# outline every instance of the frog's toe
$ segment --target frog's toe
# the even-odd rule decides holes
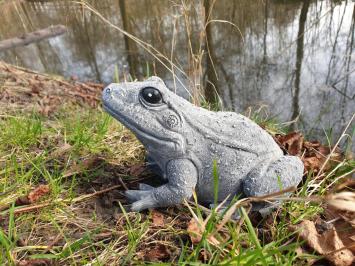
[[[140,200],[133,203],[131,207],[131,211],[139,212],[140,211],[146,209],[158,207],[158,205],[156,201],[152,195],[150,195]]]
[[[141,183],[139,183],[139,189],[145,191],[151,190],[155,188],[154,187],[147,184]]]
[[[150,195],[151,193],[150,191],[144,190],[129,190],[125,191],[125,193],[126,197],[131,201],[138,201]]]

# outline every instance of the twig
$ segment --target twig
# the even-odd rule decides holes
[[[50,38],[58,36],[64,34],[66,31],[66,27],[63,25],[54,25],[56,26],[51,26],[44,29],[39,30],[25,34],[22,36],[0,41],[0,52],[13,48],[21,46],[25,46],[32,43],[41,41],[41,40]]]
[[[90,198],[95,197],[113,190],[118,188],[122,186],[121,184],[105,189],[92,193],[77,197],[72,200],[66,199],[59,199],[52,201],[46,202],[41,204],[28,206],[21,208],[16,209],[14,210],[14,214],[18,214],[31,211],[40,209],[48,206],[54,203],[65,202],[74,202],[74,203],[82,201]],[[0,214],[0,217],[10,211],[7,210]]]
[[[283,194],[292,192],[296,191],[297,188],[294,186],[287,188],[267,195],[254,197],[250,197],[249,200],[249,201],[253,202],[257,202],[262,201],[269,200]]]
[[[122,186],[120,183],[119,185],[117,185],[110,187],[106,189],[101,190],[90,194],[88,194],[81,196],[78,197],[73,199],[72,202],[76,202],[83,201],[83,200],[98,196],[99,195],[103,194],[116,189]]]
[[[118,179],[120,183],[124,189],[124,190],[128,191],[126,190],[129,190],[125,183],[123,181],[121,177],[118,178]]]
[[[47,202],[45,203],[40,204],[36,205],[33,205],[21,208],[22,209],[16,209],[14,210],[14,214],[24,213],[25,212],[29,212],[31,211],[40,209],[48,206],[52,204],[52,202]]]

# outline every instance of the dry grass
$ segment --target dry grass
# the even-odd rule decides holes
[[[36,108],[38,100],[46,97],[45,92],[36,93],[31,90],[32,82],[40,78],[43,87],[65,84],[75,93],[81,90],[82,86],[36,73],[6,66],[4,71],[6,76],[2,83],[8,93],[13,88],[21,87],[16,96],[13,111],[2,109],[0,120],[0,166],[0,219],[1,263],[27,265],[41,262],[45,265],[96,265],[141,264],[145,262],[174,262],[187,265],[198,262],[210,264],[223,264],[238,263],[242,265],[278,265],[302,263],[315,256],[303,251],[299,254],[300,241],[288,227],[306,219],[324,219],[327,202],[334,206],[353,206],[353,193],[325,196],[323,187],[319,188],[315,196],[308,198],[307,183],[314,175],[310,174],[305,182],[290,199],[282,198],[280,194],[272,195],[262,199],[244,199],[233,204],[222,215],[218,215],[216,209],[210,210],[193,202],[187,205],[135,213],[130,213],[123,191],[127,188],[136,188],[138,182],[155,183],[155,177],[145,168],[143,147],[129,131],[105,114],[99,107],[90,107],[78,96],[80,106],[75,105],[77,99],[69,96],[73,103],[68,105],[66,95],[50,94],[62,100],[48,114]],[[271,200],[282,199],[286,202],[265,219],[253,214],[249,216],[243,211],[241,220],[235,222],[232,213],[241,206],[247,208],[250,201]],[[338,178],[343,178],[354,170],[353,161],[346,160],[338,167],[326,169],[327,179],[324,185],[328,186]],[[46,184],[51,190],[29,204],[23,199],[40,184]],[[275,133],[279,128],[255,114],[249,115]],[[344,220],[347,211],[337,213],[336,221]],[[33,104],[30,109],[21,110],[23,105]],[[8,103],[8,98],[3,97],[0,103]],[[95,91],[98,86],[93,86],[91,91]]]

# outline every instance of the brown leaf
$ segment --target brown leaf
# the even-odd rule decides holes
[[[276,138],[277,140],[284,149],[291,155],[298,155],[302,152],[301,151],[303,144],[303,136],[301,133],[297,132],[292,132],[288,134],[283,136],[281,135],[277,135]]]
[[[15,265],[20,266],[48,266],[53,265],[51,261],[52,260],[46,259],[30,259],[26,260],[22,260],[20,261]]]
[[[50,192],[50,188],[49,185],[40,185],[28,194],[28,198],[30,202],[30,203],[34,203],[39,200],[38,199],[47,194]]]
[[[73,148],[70,144],[66,143],[64,144],[60,147],[56,149],[52,152],[50,153],[48,157],[49,159],[56,158],[60,157],[61,156],[72,149]]]
[[[346,211],[353,212],[355,213],[355,192],[345,191],[342,192],[334,194],[331,194],[326,197],[326,202],[330,205],[337,209]]]
[[[355,256],[355,212],[346,211],[342,210],[343,206],[341,208],[337,208],[337,206],[333,206],[329,204],[324,206],[325,216],[328,221],[332,221],[332,224],[336,230],[340,238],[346,247],[353,252]],[[354,205],[354,200],[353,203]]]
[[[303,146],[307,149],[316,148],[320,146],[320,142],[319,141],[315,141],[309,142],[311,141],[304,141],[304,142]]]
[[[135,177],[137,177],[141,175],[146,169],[146,168],[144,164],[138,164],[131,166],[129,170],[129,174]]]
[[[338,220],[334,225],[338,233],[340,238],[346,247],[353,252],[354,256],[355,254],[355,224],[353,227],[350,223],[343,220]]]
[[[20,206],[27,205],[31,204],[31,203],[28,198],[27,196],[21,196],[17,198],[15,202],[15,206]]]
[[[294,227],[293,230],[297,230],[300,237],[305,240],[308,245],[313,249],[320,254],[325,256],[325,258],[331,262],[336,265],[340,265],[345,266],[351,265],[355,258],[353,254],[350,250],[345,247],[337,232],[334,228],[328,230],[321,234],[317,232],[314,222],[308,220],[304,220],[304,221]]]
[[[144,255],[145,259],[149,261],[157,261],[166,260],[170,258],[170,253],[166,246],[161,244],[159,244],[151,248],[147,249],[146,253]]]
[[[314,172],[318,172],[322,164],[320,160],[315,156],[311,157],[308,157],[302,158],[302,160],[304,164],[305,169],[308,171],[312,170]]]
[[[164,215],[161,213],[153,209],[151,212],[152,218],[152,224],[156,226],[164,226],[165,224],[164,219]]]
[[[207,250],[205,249],[201,249],[199,253],[199,259],[204,262],[208,262],[208,260],[212,257],[211,253]]]
[[[81,163],[72,165],[72,166],[63,173],[63,177],[67,177],[72,176],[72,175],[81,173],[94,166],[99,160],[99,158],[94,156],[95,157],[89,157],[83,160]]]
[[[191,241],[193,244],[197,244],[201,241],[202,237],[201,230],[198,224],[194,218],[192,218],[189,223],[188,226],[187,231],[190,237]]]
[[[17,206],[28,205],[36,202],[42,197],[50,192],[50,188],[49,185],[40,185],[33,190],[29,192],[27,196],[22,196],[17,198],[15,204]]]

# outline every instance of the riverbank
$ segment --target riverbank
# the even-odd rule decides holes
[[[350,265],[353,259],[354,205],[354,194],[346,191],[353,191],[354,185],[349,178],[355,167],[355,161],[334,147],[326,147],[315,141],[305,141],[300,133],[284,134],[277,125],[255,113],[250,116],[271,132],[285,151],[303,157],[307,170],[304,181],[293,194],[293,200],[285,202],[274,212],[264,218],[254,212],[247,216],[249,202],[237,201],[231,208],[244,206],[245,213],[240,221],[234,221],[228,212],[221,217],[214,212],[192,202],[177,207],[134,213],[128,211],[128,204],[123,194],[125,189],[136,189],[139,182],[153,182],[157,178],[145,167],[143,147],[130,132],[102,111],[100,104],[101,84],[83,83],[0,63],[0,243],[0,264],[35,265],[104,265],[141,264],[145,262],[171,262],[188,264],[197,261],[210,264],[275,265],[311,263],[324,259],[343,265]],[[272,200],[281,195],[270,195],[268,200]]]

